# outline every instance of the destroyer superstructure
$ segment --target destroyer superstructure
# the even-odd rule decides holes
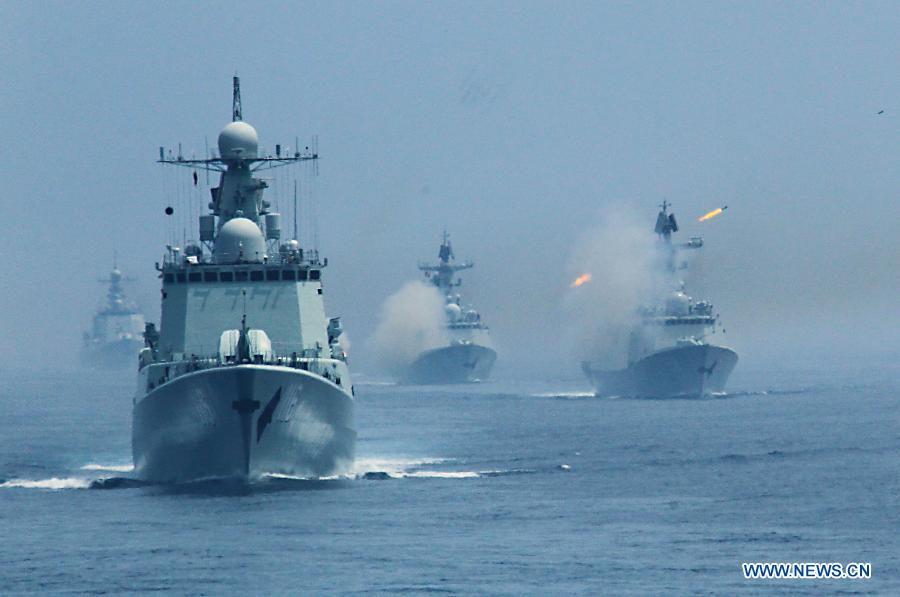
[[[123,368],[127,366],[133,367],[137,360],[138,353],[143,345],[142,335],[145,325],[144,317],[135,303],[127,299],[124,288],[125,278],[115,263],[108,278],[99,280],[108,284],[106,304],[95,314],[90,331],[84,333],[81,357],[84,365],[105,368]]]
[[[720,326],[712,304],[707,301],[696,302],[686,294],[678,272],[688,265],[680,259],[681,251],[699,249],[704,245],[701,237],[692,237],[687,243],[677,244],[672,242],[672,234],[679,230],[674,214],[668,211],[669,203],[663,202],[654,230],[658,237],[665,295],[637,308],[637,322],[628,339],[626,368],[610,370],[589,361],[582,362],[583,369],[592,382],[598,395],[664,398],[683,396],[699,396],[721,393],[739,357],[732,349],[717,344],[713,338]]]
[[[146,346],[140,353],[138,385],[133,414],[133,455],[137,475],[156,481],[181,481],[211,477],[257,478],[268,473],[316,478],[344,473],[352,466],[355,442],[353,389],[342,344],[340,319],[325,317],[322,276],[326,263],[315,250],[304,249],[296,239],[282,241],[281,217],[262,196],[268,183],[252,175],[258,170],[318,159],[313,152],[284,152],[277,145],[275,155],[261,155],[256,130],[242,120],[239,80],[234,77],[233,119],[218,136],[218,156],[201,160],[168,157],[160,148],[160,163],[220,172],[219,186],[211,189],[210,213],[199,216],[199,243],[168,247],[163,262],[157,265],[162,283],[162,311],[159,331],[149,324],[144,335]]]
[[[456,262],[448,234],[444,232],[436,264],[420,263],[418,267],[444,297],[445,303],[446,330],[449,340],[447,345],[425,350],[405,369],[401,380],[405,383],[432,384],[473,382],[487,379],[498,355],[492,346],[487,325],[483,323],[480,313],[471,306],[464,304],[457,290],[462,281],[456,276],[457,272],[475,267],[472,261]]]

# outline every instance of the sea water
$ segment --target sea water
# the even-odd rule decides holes
[[[900,370],[895,366],[839,370],[736,371],[728,395],[698,400],[594,399],[583,380],[499,381],[467,386],[403,387],[357,380],[358,461],[347,478],[319,480],[269,478],[250,485],[220,484],[148,486],[130,482],[131,374],[3,371],[0,395],[0,593],[51,592],[174,592],[188,595],[387,592],[661,594],[758,592],[797,593],[900,593]],[[741,562],[871,562],[871,580],[744,580]]]

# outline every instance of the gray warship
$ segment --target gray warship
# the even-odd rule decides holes
[[[462,304],[460,295],[454,291],[461,285],[461,280],[455,277],[457,272],[475,267],[472,261],[456,262],[449,237],[445,230],[436,264],[420,263],[418,267],[438,290],[445,299],[446,330],[450,340],[447,345],[424,351],[406,368],[401,377],[401,382],[408,384],[447,384],[483,381],[488,378],[497,356],[490,339],[488,326],[483,323],[480,313],[471,306]]]
[[[106,304],[95,314],[90,331],[84,333],[81,354],[81,362],[86,366],[98,368],[115,368],[122,369],[133,366],[137,361],[137,356],[144,343],[142,337],[145,325],[144,317],[138,309],[137,305],[127,299],[124,289],[125,278],[115,263],[108,278],[99,280],[108,284]]]
[[[739,359],[737,353],[730,348],[719,345],[712,338],[717,332],[718,316],[714,314],[713,305],[707,301],[696,302],[684,292],[684,285],[677,273],[687,265],[679,260],[679,251],[700,249],[703,245],[702,237],[692,237],[687,243],[679,244],[672,243],[672,234],[679,230],[675,215],[668,211],[669,204],[663,201],[654,229],[659,238],[662,264],[669,292],[661,302],[640,307],[637,322],[630,334],[627,349],[627,365],[624,369],[604,370],[590,361],[582,362],[582,368],[594,386],[597,395],[653,398],[694,397],[723,393],[729,377]]]
[[[346,357],[339,340],[342,330],[339,318],[327,319],[323,301],[323,270],[327,264],[314,249],[302,248],[297,239],[281,240],[281,218],[262,197],[268,183],[252,175],[257,171],[319,158],[315,152],[284,152],[277,144],[274,156],[261,154],[255,129],[242,119],[239,78],[234,77],[232,121],[218,135],[218,156],[200,160],[167,156],[161,147],[159,163],[219,172],[219,185],[211,190],[210,213],[199,216],[199,242],[180,247],[168,246],[162,264],[158,264],[162,298],[160,330],[148,323],[144,334],[145,346],[140,352],[138,380],[133,409],[133,458],[137,476],[156,482],[179,482],[210,478],[250,480],[269,475],[315,478],[346,474],[352,466],[356,439],[353,388]]]

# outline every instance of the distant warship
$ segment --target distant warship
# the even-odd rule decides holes
[[[419,268],[441,293],[445,301],[446,330],[450,339],[448,345],[424,351],[405,369],[401,377],[402,383],[417,384],[437,384],[475,382],[487,379],[498,354],[492,347],[487,326],[482,321],[480,314],[473,307],[462,304],[460,295],[455,293],[455,289],[461,285],[461,281],[453,278],[456,272],[474,267],[472,261],[456,262],[448,235],[445,231],[439,251],[437,264],[419,264]]]
[[[342,330],[339,318],[327,319],[324,309],[322,275],[327,262],[320,259],[317,251],[302,248],[296,239],[281,241],[281,218],[262,197],[268,183],[252,175],[258,170],[318,159],[316,152],[284,152],[278,144],[274,155],[262,155],[255,129],[242,120],[239,79],[233,78],[233,117],[218,136],[218,157],[201,160],[167,157],[160,148],[160,163],[220,172],[219,186],[211,189],[210,213],[199,217],[200,244],[189,244],[182,249],[169,245],[163,264],[157,265],[162,283],[162,310],[160,330],[148,323],[144,336],[146,345],[140,352],[138,382],[133,411],[133,455],[136,474],[149,481],[176,482],[214,477],[247,480],[271,474],[310,477],[341,475],[352,467],[356,439],[353,389],[345,355],[339,340]]]
[[[607,395],[661,398],[685,396],[700,396],[723,392],[727,381],[738,360],[737,352],[713,342],[711,335],[715,334],[718,316],[713,314],[713,305],[706,301],[695,302],[684,292],[683,284],[678,275],[677,255],[680,249],[700,249],[703,245],[702,237],[694,237],[682,245],[673,244],[670,236],[679,229],[674,214],[668,212],[669,205],[664,202],[658,215],[655,230],[660,239],[665,271],[670,289],[668,294],[660,304],[651,304],[639,308],[639,322],[630,333],[626,368],[618,370],[602,370],[589,361],[583,362],[583,369],[593,384],[598,395]]]
[[[138,353],[144,344],[142,336],[145,325],[144,318],[135,304],[127,300],[123,286],[124,276],[115,264],[108,278],[99,281],[109,283],[107,294],[107,304],[95,314],[90,331],[84,333],[83,344],[81,355],[82,362],[87,366],[105,368],[123,368],[129,366],[133,367],[137,362]]]

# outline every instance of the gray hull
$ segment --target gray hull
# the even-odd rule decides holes
[[[584,363],[583,367],[599,396],[623,396],[657,398],[701,396],[723,392],[728,379],[738,360],[737,354],[729,348],[709,345],[675,347],[658,351],[638,361],[624,370],[610,371],[597,371],[592,369],[589,363]]]
[[[496,360],[496,352],[490,348],[474,344],[461,344],[427,351],[423,353],[409,366],[401,377],[401,382],[408,384],[445,384],[477,382],[487,379]]]
[[[209,478],[254,479],[266,474],[279,474],[310,478],[347,474],[352,466],[356,439],[353,398],[333,383],[305,371],[277,366],[241,365],[203,370],[181,376],[155,388],[136,402],[133,415],[133,455],[136,473],[140,478],[156,482],[179,482]]]

